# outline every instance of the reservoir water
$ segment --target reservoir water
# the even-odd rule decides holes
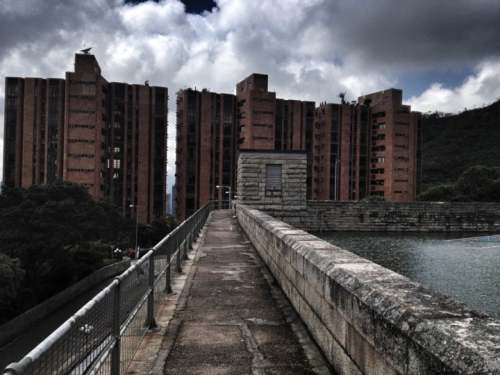
[[[416,234],[402,233],[362,232],[328,232],[317,235],[333,244],[348,250],[418,282],[431,289],[453,297],[457,300],[465,303],[474,309],[486,312],[495,317],[500,319],[500,240],[499,236],[490,237],[488,242],[485,237],[472,239],[462,238],[455,234],[420,233]]]

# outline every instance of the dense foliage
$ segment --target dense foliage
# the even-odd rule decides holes
[[[419,195],[418,199],[426,201],[465,201],[500,202],[500,168],[495,167],[473,166],[464,171],[459,177],[455,183],[447,184],[439,184],[431,187]]]
[[[135,246],[135,221],[122,217],[120,209],[106,202],[93,200],[85,188],[79,185],[65,182],[59,182],[49,185],[36,185],[27,189],[5,188],[0,196],[0,296],[2,308],[0,312],[0,324],[26,309],[40,302],[70,285],[111,261],[112,249],[118,247],[125,249]],[[174,220],[159,220],[151,225],[140,225],[139,242],[140,246],[151,246],[175,226]]]
[[[500,167],[500,100],[486,107],[472,110],[466,110],[459,114],[453,115],[438,113],[423,115],[423,179],[420,191],[425,192],[426,197],[432,194],[443,195],[445,190],[450,188],[468,168],[475,166]]]

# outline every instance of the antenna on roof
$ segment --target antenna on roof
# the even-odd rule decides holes
[[[86,48],[79,51],[83,53],[83,54],[87,54],[88,55],[90,51],[92,48],[93,47],[88,47],[90,48]]]
[[[341,92],[341,94],[340,92],[338,96],[341,100],[341,104],[345,104],[346,103],[345,99],[346,95],[346,92]]]

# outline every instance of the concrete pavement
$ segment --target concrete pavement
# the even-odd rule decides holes
[[[277,287],[272,285],[272,280],[256,252],[245,239],[230,210],[213,211],[206,227],[203,244],[199,249],[182,296],[164,337],[162,347],[164,351],[164,374],[329,374],[328,367]]]

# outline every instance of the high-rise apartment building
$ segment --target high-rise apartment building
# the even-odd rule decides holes
[[[238,101],[238,114],[240,134],[239,149],[244,150],[271,150],[288,151],[292,150],[305,151],[307,140],[307,130],[312,127],[315,103],[306,101],[276,99],[276,93],[268,91],[268,76],[264,74],[258,74],[254,73],[237,84],[236,89]]]
[[[412,201],[416,199],[416,179],[418,166],[417,142],[420,137],[420,113],[410,112],[410,107],[402,104],[402,90],[391,89],[360,97],[357,104],[321,104],[316,112],[313,132],[312,169],[312,198],[319,200],[359,200],[369,196],[380,196],[387,200],[399,202]]]
[[[175,201],[177,219],[182,220],[211,200],[226,199],[229,188],[235,192],[236,164],[238,150],[306,150],[306,144],[311,141],[314,116],[314,102],[304,102],[293,100],[276,99],[275,92],[268,92],[268,75],[253,74],[237,84],[236,95],[212,93],[206,90],[198,91],[190,89],[182,90],[177,94],[177,133]],[[218,190],[216,186],[224,186]]]
[[[305,101],[276,99],[276,112],[274,125],[275,133],[275,141],[274,150],[279,151],[306,151],[308,160],[312,160],[313,127],[315,112],[315,103],[310,101]],[[312,164],[310,161],[307,166],[307,198],[311,200],[312,194]]]
[[[141,222],[148,222],[166,213],[166,154],[168,98],[168,88],[120,83],[108,83],[102,76],[98,62],[92,54],[75,54],[75,71],[66,73],[66,79],[6,78],[4,169],[4,184],[11,186],[29,187],[33,184],[49,183],[57,179],[61,179],[85,185],[94,199],[107,199],[122,208],[124,214],[138,217]]]
[[[417,112],[412,112],[410,106],[402,104],[402,91],[397,89],[390,89],[360,97],[359,101],[367,104],[371,110],[370,127],[372,132],[371,137],[370,174],[370,195],[381,196],[390,201],[401,202],[414,201],[416,198],[417,180],[420,156],[416,146],[421,138],[421,115]]]
[[[339,104],[330,104],[322,103],[316,110],[313,132],[313,144],[311,164],[312,164],[312,198],[316,200],[360,200],[368,195],[368,179],[367,175],[368,169],[369,137],[370,133],[369,124],[370,111],[365,105]]]
[[[268,91],[268,76],[263,74],[256,74],[254,73],[237,84],[236,88],[236,92],[238,103],[238,111],[240,138],[240,149],[251,150],[273,150],[275,147],[275,133],[276,99],[276,93]]]
[[[227,199],[226,195],[230,187],[234,189],[235,181],[237,142],[238,140],[237,105],[236,95],[228,94],[217,94],[206,90],[200,91],[186,89],[178,92],[177,97],[177,134],[175,200],[176,215],[179,220],[184,219],[211,200]]]
[[[307,199],[322,200],[359,200],[369,196],[379,196],[392,201],[415,201],[418,164],[418,144],[420,137],[420,116],[402,103],[402,90],[392,89],[360,97],[357,103],[321,104],[317,109],[314,102],[278,99],[275,92],[268,91],[268,76],[263,74],[252,74],[236,85],[236,96],[188,89],[180,91],[177,96],[177,128],[176,211],[178,219],[183,219],[210,200],[223,198],[215,186],[226,185],[235,188],[235,162],[238,150],[306,151],[308,162],[307,185]]]

